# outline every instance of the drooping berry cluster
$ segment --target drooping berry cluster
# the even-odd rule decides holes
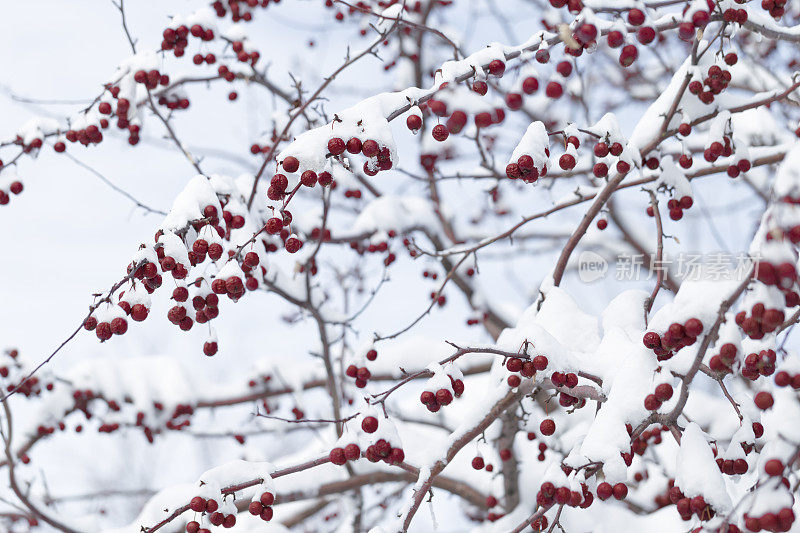
[[[673,396],[673,387],[668,383],[660,383],[655,389],[653,393],[647,395],[644,400],[644,405],[647,410],[652,411],[656,411],[661,407],[662,403],[667,401]]]
[[[260,517],[264,521],[270,521],[273,516],[273,511],[272,506],[275,500],[274,494],[267,491],[259,495],[257,499],[255,497],[248,506],[248,510],[251,515]]]
[[[732,343],[725,343],[719,348],[719,353],[712,356],[709,361],[709,366],[712,371],[726,373],[731,373],[732,371],[733,364],[736,359],[738,351],[737,347]]]
[[[765,334],[775,331],[783,322],[785,318],[785,314],[782,309],[770,308],[766,308],[765,304],[758,302],[752,306],[749,315],[746,310],[739,311],[735,317],[736,324],[742,329],[747,336],[753,339],[759,339],[763,338]]]
[[[206,499],[200,496],[196,496],[189,502],[189,507],[192,511],[205,514],[212,525],[230,528],[236,524],[236,515],[232,514],[224,514],[218,510],[220,506],[219,502],[212,498]],[[187,533],[196,533],[200,532],[200,524],[196,521],[192,521],[187,524],[186,529]]]
[[[744,359],[741,371],[742,376],[753,381],[757,379],[761,376],[769,376],[773,374],[775,370],[776,358],[776,354],[774,350],[770,349],[766,349],[756,353],[750,353]]]
[[[643,341],[644,345],[655,353],[659,361],[664,361],[670,359],[676,351],[684,347],[694,344],[702,333],[704,328],[702,322],[695,318],[690,318],[684,324],[676,323],[671,324],[667,330],[661,335],[655,332],[648,332],[644,334]]]
[[[698,495],[691,498],[685,496],[678,486],[672,486],[669,490],[669,497],[671,502],[675,504],[677,510],[680,515],[682,520],[687,521],[691,520],[692,516],[695,515],[702,521],[708,521],[716,515],[715,511],[705,500],[702,495]]]
[[[713,103],[716,95],[718,95],[727,88],[732,78],[730,71],[724,69],[718,65],[711,65],[707,71],[707,75],[702,81],[698,80],[691,81],[687,87],[690,93],[697,96],[700,101],[707,105]],[[730,59],[726,58],[726,63],[729,59],[734,65],[736,62],[736,54],[730,53]],[[707,160],[712,161],[720,155],[714,150],[713,160],[708,159],[709,155],[704,154]],[[688,135],[688,133],[680,132],[684,135]]]
[[[19,195],[23,190],[23,185],[21,181],[16,179],[9,183],[7,191],[0,187],[0,205],[7,205],[10,201],[12,195]],[[0,162],[0,169],[2,169],[2,162]]]
[[[334,447],[329,453],[329,458],[332,463],[336,465],[343,465],[348,461],[354,461],[360,458],[361,454],[359,446],[353,442],[342,447]]]
[[[456,398],[460,398],[464,391],[463,375],[452,365],[432,378],[426,383],[426,389],[420,394],[420,402],[431,412],[435,412],[439,411],[441,407],[449,405]]]
[[[511,179],[520,179],[526,183],[535,183],[540,177],[544,177],[547,173],[547,166],[543,164],[540,168],[536,168],[534,160],[530,155],[524,154],[519,157],[516,163],[509,163],[506,167],[506,176]],[[549,149],[545,148],[546,157],[550,157],[550,153]]]

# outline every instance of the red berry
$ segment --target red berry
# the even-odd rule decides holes
[[[288,237],[285,242],[285,249],[290,253],[296,253],[302,246],[302,241],[296,237]]]
[[[206,507],[206,500],[203,498],[198,496],[193,498],[190,502],[190,509],[196,512],[201,512],[205,511]]]
[[[656,37],[656,33],[654,28],[648,26],[644,26],[639,29],[637,33],[637,38],[640,43],[644,44],[648,44],[652,42]]]
[[[533,93],[537,91],[539,87],[539,84],[537,79],[533,77],[528,77],[523,80],[522,87],[523,92],[528,95]]]
[[[327,144],[327,148],[330,153],[335,156],[342,154],[346,150],[346,145],[343,139],[336,137],[329,140]]]
[[[628,17],[628,22],[632,25],[639,26],[645,22],[645,16],[644,12],[637,8],[629,10]]]
[[[378,426],[378,419],[372,416],[368,416],[363,419],[361,424],[362,430],[368,433],[373,433],[377,430]]]
[[[502,77],[505,71],[505,63],[502,61],[497,59],[492,61],[488,64],[487,69],[489,73],[497,77]]]
[[[329,454],[329,458],[331,462],[336,465],[343,465],[346,463],[347,459],[346,460],[344,449],[336,447],[332,449]]]
[[[657,386],[655,390],[655,395],[661,402],[669,400],[673,394],[673,388],[670,384],[666,383],[662,383]]]
[[[422,118],[418,115],[409,115],[406,120],[407,127],[412,131],[418,131],[422,126]]]
[[[449,132],[446,126],[439,124],[432,129],[432,135],[435,140],[441,142],[447,139],[449,135]]]
[[[776,459],[770,459],[765,462],[764,466],[764,470],[766,474],[772,477],[777,477],[782,475],[784,469],[784,465],[780,460]]]
[[[377,156],[380,151],[380,147],[376,141],[369,139],[362,143],[362,152],[364,156],[369,158]]]
[[[282,166],[284,170],[290,173],[296,172],[299,168],[299,161],[296,157],[292,156],[287,156],[282,162]]]
[[[575,157],[570,154],[563,154],[559,160],[559,166],[564,170],[570,170],[574,168],[576,164]]]
[[[307,170],[302,173],[300,180],[303,185],[307,187],[315,187],[317,180],[317,174],[312,170]]]
[[[597,496],[600,500],[605,501],[613,495],[613,488],[608,482],[603,482],[598,485],[596,490]]]
[[[487,94],[488,90],[488,85],[486,82],[482,81],[478,80],[480,81],[475,81],[472,86],[472,90],[477,93],[481,95],[483,95]]]
[[[754,402],[757,407],[762,410],[766,410],[772,407],[774,403],[773,397],[770,393],[765,391],[761,391],[755,395]]]
[[[563,93],[563,88],[561,84],[554,81],[552,81],[547,84],[545,91],[546,95],[550,98],[557,99],[561,97]]]

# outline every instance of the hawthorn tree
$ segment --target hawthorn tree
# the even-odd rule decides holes
[[[63,116],[51,112],[33,118],[0,143],[0,216],[11,216],[34,165],[75,161],[131,203],[147,240],[134,243],[115,283],[88,297],[88,314],[74,317],[75,329],[49,355],[6,349],[1,366],[4,493],[0,518],[6,530],[115,531],[398,531],[794,531],[800,437],[800,364],[790,335],[800,316],[797,265],[800,236],[800,2],[539,0],[231,1],[195,2],[159,25],[160,37],[138,33],[120,0],[115,21],[131,52],[89,100]],[[119,181],[82,161],[92,151],[114,150],[120,165],[135,164],[144,140],[166,148],[184,171],[170,209],[154,208]],[[337,59],[279,73],[270,60],[289,42],[263,30],[267,20],[299,35],[301,57],[317,58],[319,45],[279,17],[297,16],[341,35],[324,45]],[[125,357],[125,338],[144,336],[153,322],[172,324],[171,335],[193,334],[191,352]],[[126,458],[145,447],[172,451],[181,475],[132,488]],[[217,139],[230,109],[244,94],[269,104],[247,146]],[[62,481],[69,469],[99,466],[112,469],[112,480],[82,487]],[[93,338],[102,356],[58,364],[80,338]],[[93,464],[71,464],[66,441],[92,449]],[[236,345],[237,332],[264,329],[267,343]],[[203,380],[197,370],[217,362],[227,371]],[[68,496],[51,492],[55,472],[57,486],[74,489]],[[122,497],[128,510],[99,503]],[[197,447],[210,452],[197,461],[187,455]],[[274,349],[290,338],[294,354]],[[737,265],[721,269],[722,252]]]

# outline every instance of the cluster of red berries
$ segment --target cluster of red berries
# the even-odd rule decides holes
[[[92,144],[99,144],[104,138],[101,129],[106,129],[108,126],[108,119],[100,119],[100,126],[93,124],[81,129],[70,129],[65,132],[65,139],[72,143],[78,142],[84,146]],[[66,144],[62,141],[57,141],[54,145],[54,151],[61,153],[66,150]],[[126,114],[129,107],[126,107],[127,99],[123,98],[119,100]],[[110,104],[104,102],[98,107],[107,108],[102,104],[108,104],[110,114]],[[125,127],[129,127],[126,123]]]
[[[646,347],[653,350],[659,361],[664,361],[670,359],[674,354],[674,352],[686,346],[690,346],[696,342],[697,338],[703,331],[703,325],[701,321],[695,318],[691,318],[683,324],[677,323],[671,324],[667,330],[661,335],[655,332],[646,332],[643,337],[643,342]]]
[[[148,71],[144,70],[137,70],[134,74],[134,81],[145,86],[147,89],[152,90],[156,88],[160,85],[164,86],[168,86],[170,81],[169,76],[161,73],[158,69],[153,69]]]
[[[724,343],[720,348],[719,353],[712,356],[709,361],[709,366],[712,371],[726,373],[732,373],[732,365],[736,358],[738,350],[736,346],[732,343]]]
[[[233,50],[237,55],[237,61],[244,63],[249,63],[252,67],[257,63],[260,57],[260,53],[256,50],[251,51],[249,52],[245,50],[243,41],[233,41],[231,44]]]
[[[23,185],[20,181],[16,180],[11,182],[9,186],[9,192],[15,195],[19,195],[23,190]],[[0,190],[0,205],[7,205],[10,201],[11,196],[5,191]],[[3,166],[0,164],[0,168]]]
[[[618,158],[622,153],[624,148],[620,142],[612,142],[600,141],[594,147],[593,151],[595,156],[599,158],[604,158],[610,155]],[[608,164],[602,161],[596,163],[593,167],[593,175],[598,178],[607,177],[609,170]],[[617,172],[624,174],[630,171],[630,164],[626,161],[619,159],[615,165]],[[579,147],[578,139],[573,136],[568,139],[568,144],[572,143],[576,149]],[[575,166],[575,161],[573,156],[568,156],[572,158],[570,169]],[[567,155],[569,154],[565,154],[562,159]],[[560,165],[564,168],[563,164]]]
[[[194,266],[203,262],[208,258],[216,261],[222,258],[224,250],[221,244],[202,236],[203,232],[211,231],[221,238],[229,240],[233,230],[244,227],[246,212],[239,204],[234,210],[229,194],[217,195],[222,208],[221,217],[218,207],[209,204],[202,207],[202,218],[188,222],[186,228],[176,233],[166,233],[160,229],[155,236],[155,253],[129,265],[128,270],[133,287],[140,280],[148,293],[154,292],[163,283],[162,274],[169,271],[176,280],[185,280],[189,271],[189,265]],[[192,299],[195,314],[191,317],[188,306],[189,290],[185,285],[180,285],[173,290],[172,298],[177,302],[167,313],[168,319],[185,331],[191,330],[195,321],[202,324],[219,316],[219,295],[225,294],[234,301],[242,297],[246,290],[255,291],[259,286],[259,280],[253,275],[260,266],[262,276],[266,272],[256,251],[236,251],[230,250],[226,259],[238,262],[242,274],[219,277],[210,282],[210,290],[202,288],[210,281],[202,277],[192,283],[198,290]],[[98,323],[96,316],[90,316],[84,325],[87,330],[95,330],[100,340],[106,340],[114,334],[123,334],[127,329],[127,321],[120,315],[108,322]],[[124,292],[120,296],[120,308],[136,321],[144,320],[149,314],[147,306],[134,298],[129,301],[125,300],[126,296]],[[218,349],[216,340],[212,339],[204,343],[203,352],[210,356],[216,354]],[[186,247],[185,259],[180,259],[181,252],[169,251],[178,242]],[[277,251],[277,246],[262,239],[266,252]],[[186,240],[191,228],[200,235],[189,244]],[[285,242],[287,249],[292,247],[291,239],[300,240],[289,236],[287,229]],[[284,221],[291,223],[291,213],[284,212]]]
[[[794,264],[790,262],[785,262],[778,264],[774,264],[767,261],[759,261],[754,268],[754,275],[758,281],[768,286],[774,286],[781,290],[785,291],[792,288],[797,281],[798,275]]]
[[[363,241],[350,241],[350,248],[360,255],[367,253],[383,253],[388,251],[389,243],[385,241],[374,243],[365,244]],[[396,254],[389,251],[383,260],[385,267],[391,265],[397,258]],[[389,237],[393,237],[396,236],[396,232],[390,230]],[[330,239],[330,235],[328,238],[323,238],[323,242]]]
[[[434,392],[429,390],[423,391],[420,396],[420,402],[431,412],[438,412],[442,406],[447,406],[453,401],[454,397],[458,398],[464,393],[464,384],[462,380],[449,375],[452,391],[446,388],[440,388]]]
[[[702,521],[708,521],[716,515],[715,511],[704,499],[701,495],[690,498],[686,497],[682,492],[679,487],[673,485],[669,490],[669,497],[671,502],[675,504],[677,510],[680,515],[682,520],[689,521],[694,514]]]
[[[139,143],[140,125],[129,123],[128,113],[132,104],[128,98],[119,98],[120,90],[119,86],[109,85],[106,88],[116,102],[115,108],[110,102],[101,102],[98,106],[98,111],[104,115],[109,115],[114,114],[117,118],[117,129],[127,129],[129,134],[128,143],[133,146]],[[91,143],[99,143],[103,138],[96,126],[91,125],[83,130],[76,131],[70,130],[66,132],[67,141],[74,142],[78,141],[85,146]],[[100,128],[104,129],[108,127],[108,120],[104,118],[100,120]]]
[[[252,13],[249,9],[259,7],[266,8],[271,2],[277,4],[281,0],[226,0],[231,13],[231,18],[233,22],[243,21],[247,22],[252,20]],[[222,1],[217,0],[210,4],[219,18],[224,18],[227,13],[225,6]]]
[[[272,506],[275,500],[274,495],[268,491],[261,494],[257,500],[255,499],[249,504],[248,511],[251,515],[260,517],[264,521],[270,521],[273,516],[273,511]]]
[[[232,514],[225,515],[224,513],[218,511],[219,505],[217,501],[212,499],[205,500],[204,498],[197,496],[190,501],[190,509],[196,512],[202,512],[209,513],[208,519],[211,524],[215,526],[221,526],[225,528],[231,528],[235,526],[236,522],[236,515]],[[195,520],[186,525],[187,533],[199,533],[199,525]],[[197,524],[197,526],[192,525],[190,530],[190,524]]]
[[[43,140],[40,138],[35,138],[27,144],[25,144],[23,138],[17,134],[14,143],[23,147],[24,153],[29,153],[37,149],[41,148],[43,144]]]
[[[518,158],[516,163],[509,163],[506,168],[506,176],[510,179],[520,179],[526,183],[533,183],[537,181],[539,177],[544,177],[547,172],[547,167],[545,164],[540,168],[536,168],[533,158],[527,154],[523,154]],[[550,152],[548,148],[544,148],[545,156],[550,157]]]
[[[370,370],[366,367],[358,367],[354,364],[350,364],[345,370],[345,374],[349,377],[355,379],[355,383],[356,387],[360,388],[364,388],[371,376]]]
[[[508,385],[513,388],[519,387],[521,383],[521,378],[532,378],[538,369],[533,361],[524,360],[514,357],[507,359],[505,363],[506,368],[512,374],[508,376],[507,381]],[[540,365],[543,364],[546,368],[546,357],[543,363],[540,359]]]
[[[564,486],[556,488],[554,484],[548,481],[543,483],[537,493],[537,504],[545,508],[552,506],[553,504],[564,505],[571,507],[587,508],[593,503],[594,497],[585,484],[581,485],[581,491],[572,490],[568,487]],[[597,496],[600,497],[599,491]]]
[[[194,409],[191,405],[185,404],[178,404],[175,408],[165,424],[166,429],[178,431],[191,425],[191,417],[194,413]],[[163,411],[164,407],[161,402],[154,402],[154,406],[157,411]],[[137,413],[137,422],[140,415]]]
[[[188,45],[188,36],[190,35],[207,42],[213,40],[215,35],[213,30],[209,28],[204,28],[199,24],[193,24],[190,29],[185,25],[181,25],[176,28],[166,28],[162,33],[163,39],[161,45],[161,50],[173,50],[175,57],[180,57],[184,55],[186,46]]]
[[[723,11],[723,20],[728,23],[736,23],[740,25],[744,25],[748,19],[748,15],[746,9],[738,9],[729,7]]]
[[[778,19],[784,15],[785,11],[786,0],[762,0],[761,5],[764,10],[768,11],[773,18]]]
[[[704,151],[704,159],[708,162],[714,162],[721,156],[728,157],[733,154],[733,147],[729,136],[724,136],[722,142],[716,141],[712,142]],[[743,164],[743,168],[749,169],[749,161],[743,160],[748,162]],[[731,177],[735,177],[739,175],[736,171]],[[737,172],[739,169],[738,164],[736,166]]]
[[[731,80],[731,73],[718,65],[711,65],[707,71],[707,75],[702,81],[698,80],[691,81],[687,87],[690,93],[696,95],[700,101],[707,105],[713,103],[715,95],[718,95],[727,88]],[[728,65],[732,65],[736,63],[738,59],[737,55],[732,52],[725,56],[725,60]],[[683,136],[688,134],[681,132]]]
[[[212,292],[207,294],[196,294],[192,299],[192,305],[196,313],[196,321],[199,323],[204,323],[217,317],[219,313],[218,304],[219,306],[219,298],[216,293]],[[177,287],[173,292],[172,298],[178,302],[185,302],[188,298],[188,290],[184,287]]]
[[[373,462],[373,463],[382,461],[390,465],[398,465],[402,463],[405,457],[404,450],[399,447],[393,447],[389,442],[384,439],[378,439],[375,443],[367,447],[364,454],[368,461]]]
[[[598,485],[596,490],[597,496],[602,502],[613,496],[616,500],[624,500],[628,493],[628,486],[624,483],[617,483],[613,486],[609,483],[603,482]]]
[[[769,376],[773,374],[775,370],[776,358],[776,354],[774,350],[770,349],[766,349],[756,353],[751,353],[746,356],[741,371],[742,376],[753,381],[757,379],[761,376]]]
[[[37,376],[32,376],[20,384],[12,383],[6,384],[6,390],[10,392],[15,389],[20,393],[27,397],[36,396],[40,395],[42,388],[42,384]],[[21,365],[18,360],[19,352],[17,349],[8,349],[3,352],[3,358],[4,360],[0,366],[0,377],[4,378],[8,378],[11,373],[11,369],[21,369]],[[47,391],[54,389],[54,383],[47,383],[45,387]]]
[[[106,321],[98,322],[98,319],[94,316],[90,316],[84,321],[83,326],[86,330],[90,331],[94,330],[99,340],[103,342],[109,339],[114,335],[122,335],[127,332],[128,324],[124,317],[115,317],[110,322]]]
[[[662,443],[663,439],[661,434],[669,429],[664,426],[657,426],[644,431],[641,434],[631,441],[631,450],[635,455],[643,456],[645,452],[650,445],[658,445]],[[629,467],[632,462],[632,455],[629,461],[626,458],[626,463]]]
[[[720,471],[721,472],[726,475],[742,475],[748,472],[749,466],[746,460],[742,458],[736,459],[724,459],[720,457],[715,459]]]
[[[472,459],[471,464],[472,468],[476,470],[480,470],[484,469],[488,472],[493,472],[494,468],[492,464],[486,464],[482,456],[476,456]]]
[[[781,509],[776,513],[768,512],[763,514],[759,517],[752,516],[748,513],[743,514],[745,527],[750,531],[755,532],[761,531],[780,532],[787,532],[791,531],[795,520],[795,515],[791,507],[786,507]]]
[[[581,0],[549,0],[551,6],[558,8],[562,7],[567,6],[568,10],[571,14],[576,15],[580,13],[583,9],[583,4]]]
[[[467,114],[461,110],[456,110],[450,113],[447,104],[440,100],[430,100],[425,107],[438,117],[448,117],[445,124],[438,124],[432,128],[431,133],[434,139],[441,142],[447,139],[450,134],[459,134],[466,125],[468,118]],[[491,111],[482,111],[475,114],[472,120],[477,128],[486,128],[492,125],[502,123],[505,119],[505,111],[501,108],[496,108]],[[472,90],[483,96],[488,90],[488,85],[483,81],[473,82]],[[412,131],[416,131],[421,123],[412,117],[407,118],[407,125]]]
[[[779,387],[785,387],[790,386],[796,390],[800,389],[800,373],[791,374],[787,371],[780,371],[775,374],[775,384]]]
[[[668,383],[662,383],[655,387],[654,393],[648,394],[644,400],[644,405],[647,410],[652,411],[656,411],[661,407],[662,403],[668,401],[673,395],[673,387]]]
[[[709,11],[699,10],[692,14],[691,21],[681,23],[678,28],[678,35],[680,39],[687,42],[691,42],[694,38],[696,30],[704,28],[708,23],[710,19],[710,15]],[[690,5],[686,5],[683,10],[684,17]],[[714,6],[709,6],[712,11]]]
[[[763,338],[765,334],[775,331],[784,322],[785,316],[783,309],[767,308],[763,303],[759,302],[752,306],[749,317],[746,310],[738,312],[735,317],[735,322],[744,332],[749,337],[756,340]]]
[[[345,142],[342,138],[334,137],[329,140],[327,144],[327,148],[330,155],[334,157],[340,157],[345,151],[354,155],[360,153],[364,155],[367,159],[364,164],[363,169],[368,176],[374,176],[380,171],[386,171],[391,169],[393,165],[391,158],[391,153],[389,147],[382,146],[376,141],[372,139],[362,140],[356,137],[352,137]],[[288,172],[295,172],[289,168],[297,167],[300,165],[295,163],[296,159],[290,162],[290,167],[286,167],[286,159],[283,163],[283,168]],[[303,177],[310,171],[305,171],[301,176],[301,182],[307,186],[314,186],[310,179],[307,180]],[[331,177],[327,177],[324,181],[320,178],[320,184],[323,186],[330,185]]]
[[[553,384],[557,387],[565,387],[571,389],[577,386],[578,382],[578,376],[573,373],[566,373],[554,372],[550,377]],[[563,391],[559,391],[559,405],[565,408],[575,406],[575,408],[580,409],[586,405],[586,399],[575,397],[562,390]]]
[[[161,94],[158,99],[158,104],[166,107],[170,110],[186,109],[190,106],[190,102],[188,98],[184,97],[180,97],[175,95],[165,95]]]
[[[670,220],[677,221],[683,218],[684,211],[690,209],[693,205],[693,198],[690,196],[684,196],[679,199],[671,198],[667,203]],[[652,206],[648,206],[648,215],[652,216],[653,209]]]
[[[133,273],[134,279],[141,281],[148,294],[152,294],[155,290],[161,286],[163,282],[163,278],[159,272],[159,267],[157,263],[145,261]],[[127,270],[128,274],[130,275],[136,265],[132,263],[128,265]]]
[[[147,306],[141,303],[132,303],[123,299],[126,296],[124,291],[119,294],[120,300],[118,304],[125,312],[129,316],[135,321],[139,322],[145,320],[149,314],[149,310]]]
[[[329,453],[329,458],[332,463],[339,466],[343,465],[348,461],[354,461],[360,458],[361,454],[359,446],[356,444],[352,443],[342,447],[334,447]]]
[[[120,428],[120,423],[102,423],[98,428],[98,433],[112,433]]]

